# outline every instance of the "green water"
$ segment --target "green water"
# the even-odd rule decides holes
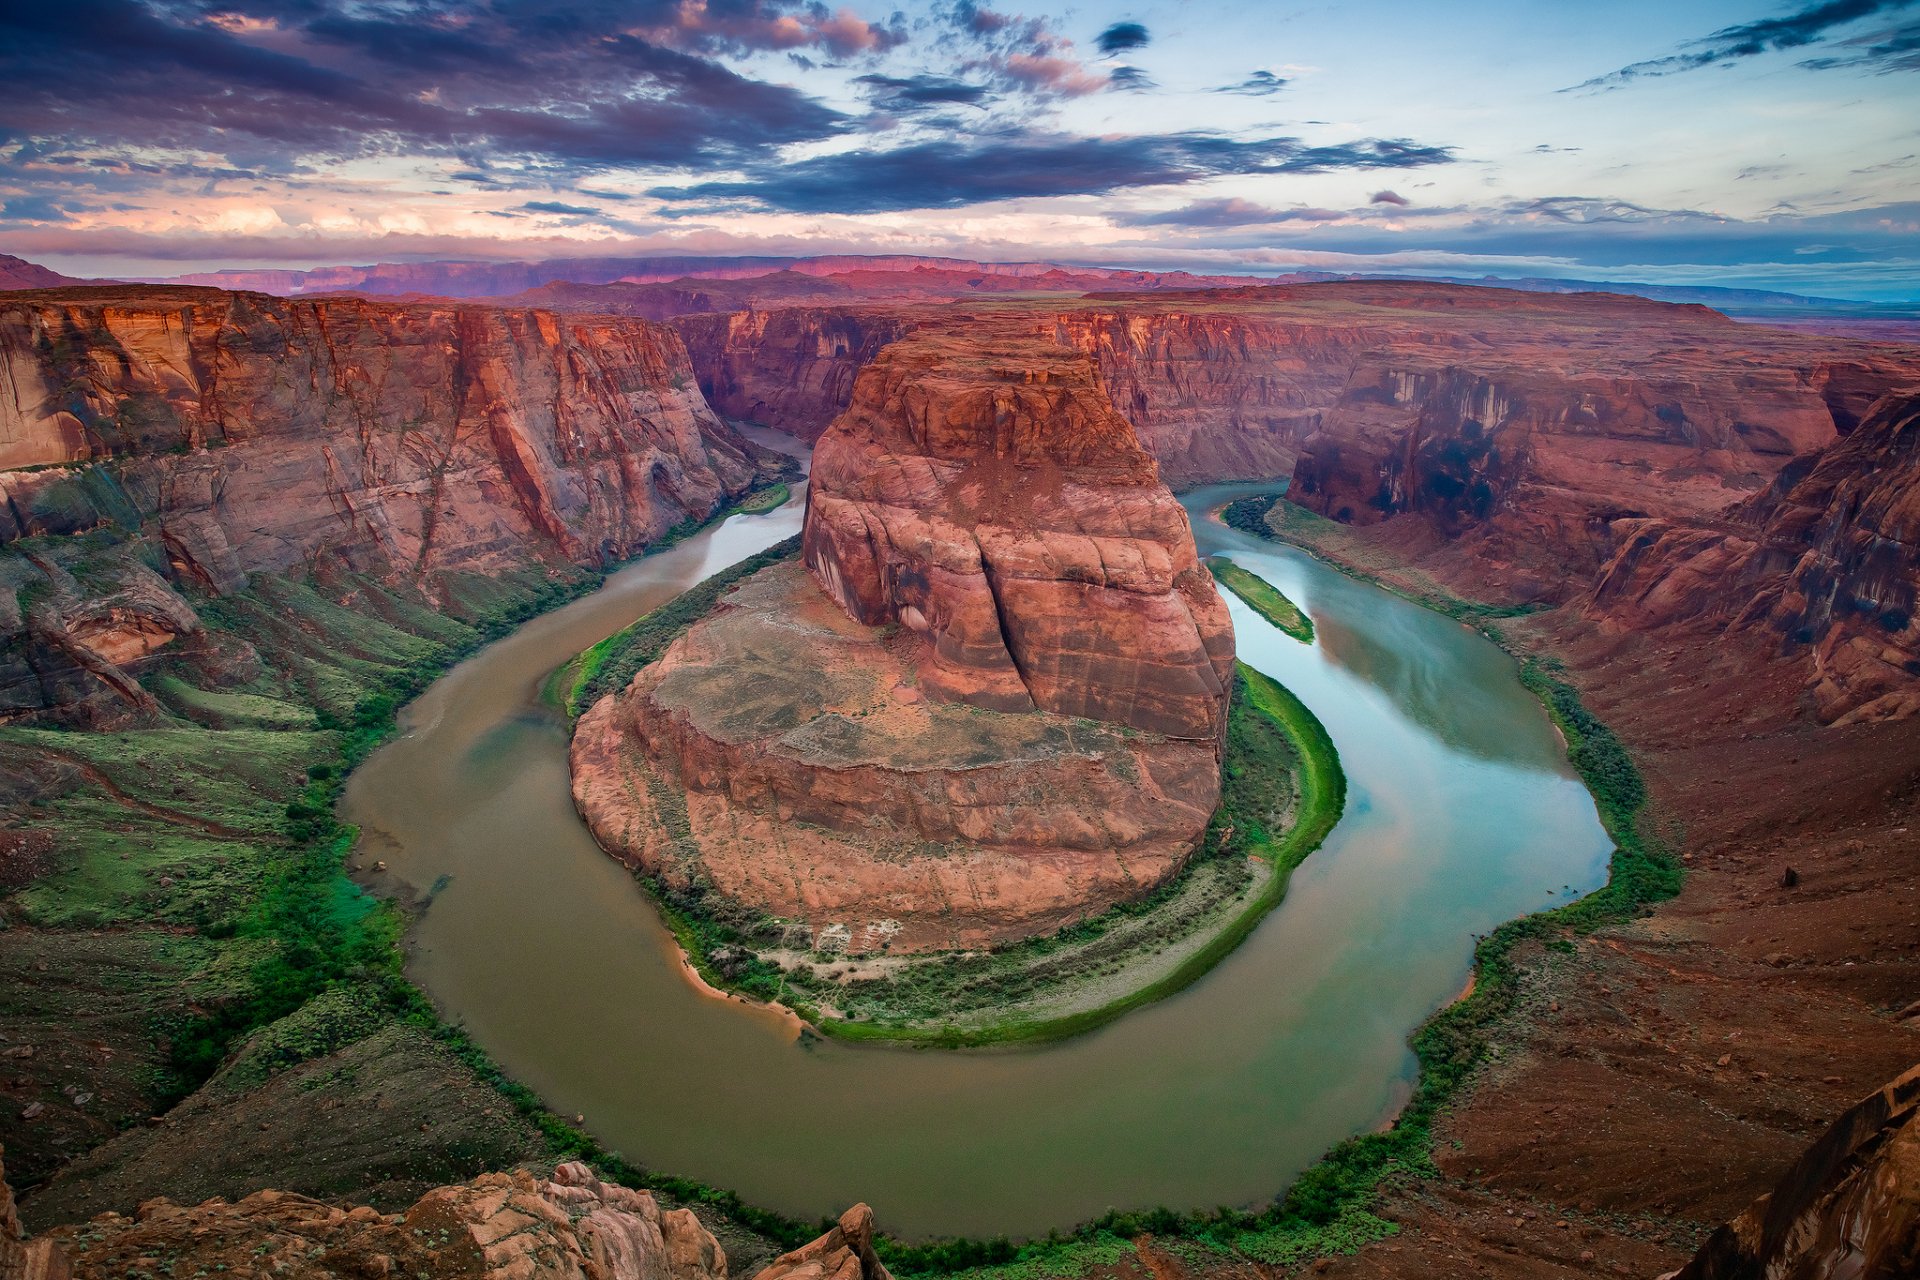
[[[1410,1029],[1464,985],[1473,934],[1600,884],[1609,847],[1589,797],[1565,765],[1557,735],[1505,656],[1474,632],[1296,554],[1204,520],[1208,508],[1256,487],[1237,485],[1188,494],[1201,554],[1225,553],[1272,582],[1314,617],[1319,643],[1301,646],[1231,599],[1241,658],[1290,686],[1330,728],[1350,780],[1347,816],[1294,877],[1290,895],[1241,948],[1192,989],[1080,1039],[1048,1047],[961,1053],[801,1041],[783,1017],[701,994],[685,978],[668,934],[626,872],[594,846],[570,805],[563,723],[538,703],[539,683],[557,664],[711,573],[798,530],[804,493],[774,513],[740,517],[617,574],[601,592],[532,622],[449,673],[402,714],[405,731],[350,779],[344,815],[364,828],[368,853],[419,890],[441,885],[413,936],[412,975],[512,1073],[629,1159],[731,1188],[766,1207],[813,1218],[865,1199],[896,1234],[1040,1235],[1116,1207],[1207,1207],[1265,1201],[1336,1140],[1386,1121],[1411,1089]]]

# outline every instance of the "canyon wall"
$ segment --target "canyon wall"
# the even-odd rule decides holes
[[[137,686],[122,669],[195,630],[193,612],[171,587],[229,594],[260,572],[305,573],[323,561],[437,598],[445,575],[604,564],[632,555],[685,520],[703,518],[756,480],[756,450],[732,432],[702,400],[681,342],[671,329],[634,320],[497,309],[386,304],[350,299],[298,302],[211,290],[109,287],[12,294],[0,299],[0,671],[0,718],[53,709],[105,684],[138,704]]]
[[[1612,530],[1619,549],[1578,604],[1583,615],[1618,633],[1663,633],[1701,645],[1743,640],[1806,664],[1806,688],[1817,717],[1832,722],[1906,717],[1920,711],[1920,387],[1887,396],[1838,442],[1794,460],[1760,493],[1713,519],[1646,518],[1618,520]]]
[[[726,416],[773,427],[813,442],[850,405],[856,374],[888,344],[905,335],[916,324],[915,314],[894,309],[790,307],[772,310],[680,316],[672,322],[685,341],[702,390],[711,405]]]

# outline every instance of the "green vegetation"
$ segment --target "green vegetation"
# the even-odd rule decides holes
[[[672,642],[703,617],[734,584],[760,570],[797,554],[801,540],[795,535],[716,574],[585,651],[559,669],[546,686],[547,698],[573,718],[604,696],[625,687],[639,670],[658,658]]]
[[[1281,495],[1265,494],[1239,499],[1221,510],[1221,520],[1231,527],[1254,536],[1285,542],[1336,565],[1343,573],[1483,631],[1489,622],[1531,614],[1544,606],[1533,604],[1506,605],[1462,599],[1432,584],[1416,588],[1406,582],[1392,579],[1334,550],[1354,550],[1340,544],[1353,536],[1350,528],[1285,500]]]
[[[1224,557],[1216,556],[1208,559],[1207,564],[1216,579],[1283,633],[1303,643],[1313,644],[1314,630],[1312,621],[1298,606],[1264,579]]]
[[[1231,952],[1284,897],[1291,871],[1324,840],[1345,807],[1345,778],[1331,739],[1311,711],[1279,683],[1243,665],[1239,668],[1223,766],[1221,805],[1188,872],[1153,894],[1043,937],[988,951],[950,953],[895,963],[879,974],[843,981],[837,976],[844,957],[812,957],[784,968],[766,957],[785,933],[780,921],[744,916],[699,890],[677,891],[642,877],[697,972],[711,985],[791,1007],[823,1034],[846,1040],[908,1042],[949,1048],[1062,1039],[1083,1033],[1190,985]],[[1138,985],[1107,997],[1100,980],[1125,973],[1124,962],[1142,951],[1168,951],[1170,961]],[[1092,990],[1098,1002],[1069,1012],[1036,1016],[1025,1009],[1078,984]],[[1249,858],[1267,864],[1257,886],[1248,870]],[[681,617],[677,600],[637,626],[671,610]]]
[[[742,514],[762,514],[773,510],[785,504],[792,497],[789,488],[785,483],[777,483],[769,487],[753,493],[738,503],[734,510]]]

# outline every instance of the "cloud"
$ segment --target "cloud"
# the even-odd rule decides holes
[[[1348,216],[1341,211],[1308,207],[1278,209],[1238,198],[1221,198],[1197,201],[1173,210],[1116,215],[1112,220],[1118,225],[1140,227],[1224,228],[1292,222],[1328,222]]]
[[[1504,213],[1565,223],[1587,225],[1599,223],[1641,223],[1682,220],[1727,221],[1718,215],[1694,210],[1669,210],[1655,209],[1619,199],[1562,196],[1540,198],[1512,203],[1502,207]]]
[[[655,188],[651,194],[670,201],[739,200],[782,211],[809,213],[861,213],[958,207],[981,202],[1021,198],[1103,194],[1124,188],[1175,185],[1231,174],[1306,174],[1348,169],[1415,168],[1452,162],[1453,150],[1397,140],[1365,139],[1333,146],[1309,147],[1291,136],[1242,141],[1204,131],[1161,135],[1090,137],[1022,133],[965,143],[927,142],[881,151],[850,151],[751,170],[747,179]]]
[[[1158,87],[1157,83],[1140,68],[1122,64],[1111,69],[1108,76],[1109,88],[1119,91],[1140,92],[1149,91]]]
[[[1663,76],[1779,51],[1805,47],[1822,42],[1837,29],[1883,13],[1910,8],[1920,0],[1827,0],[1782,17],[1760,19],[1727,27],[1682,45],[1680,52],[1627,65],[1615,71],[1572,86],[1573,90],[1612,89],[1639,78]],[[1816,68],[1851,64],[1847,59],[1812,59],[1800,65]],[[1894,48],[1879,56],[1897,61],[1904,54],[1914,53],[1920,46],[1908,44],[1905,49]],[[1896,35],[1893,45],[1902,43]]]
[[[832,137],[851,127],[845,116],[796,89],[750,78],[706,57],[632,34],[635,16],[672,17],[687,6],[662,0],[602,8],[593,0],[520,1],[465,11],[461,23],[429,11],[401,22],[386,10],[334,0],[290,0],[281,14],[267,0],[241,1],[220,20],[203,19],[194,8],[150,8],[134,0],[64,0],[57,4],[0,7],[0,137],[83,151],[193,150],[223,158],[231,167],[291,170],[309,162],[410,154],[510,162],[578,171],[621,166],[680,166],[752,159],[783,145]],[[767,9],[759,0],[741,0],[752,13]]]
[[[50,197],[38,196],[18,196],[6,200],[0,207],[0,221],[17,222],[57,223],[69,221],[66,211]]]
[[[1250,96],[1269,96],[1279,92],[1289,83],[1287,79],[1280,77],[1269,71],[1257,70],[1249,75],[1246,79],[1238,83],[1217,88],[1213,92],[1238,94]]]
[[[1804,60],[1798,65],[1811,70],[1858,68],[1881,74],[1920,71],[1920,23],[1909,23],[1839,41],[1834,47],[1849,50],[1845,54]]]
[[[598,216],[601,211],[595,208],[572,205],[551,201],[528,201],[519,206],[521,210],[554,214],[588,216]]]
[[[1407,198],[1390,189],[1374,192],[1369,201],[1370,204],[1379,205],[1383,204],[1404,207],[1409,206],[1412,202]]]
[[[1126,52],[1146,47],[1152,40],[1145,26],[1136,22],[1117,22],[1104,29],[1096,38],[1095,43],[1103,55],[1111,57]]]
[[[895,114],[909,114],[949,106],[982,106],[992,97],[989,87],[930,73],[922,73],[907,77],[869,74],[856,77],[854,83],[859,85],[876,108]]]

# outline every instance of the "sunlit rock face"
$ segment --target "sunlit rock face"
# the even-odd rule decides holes
[[[978,946],[1048,932],[1160,886],[1192,856],[1216,804],[1233,643],[1225,608],[1197,560],[1188,523],[1126,421],[1114,412],[1085,355],[1060,348],[1033,328],[959,324],[912,334],[862,369],[851,407],[820,440],[812,475],[802,565],[784,562],[745,581],[628,686],[581,717],[571,751],[576,801],[604,848],[683,891],[716,891],[729,902],[780,919],[812,948],[904,952]]]
[[[921,639],[917,675],[930,697],[1000,710],[1042,709],[1187,738],[1217,739],[1223,731],[1233,641],[1225,608],[1197,559],[1185,512],[1160,481],[1156,466],[1098,384],[1090,360],[1027,333],[966,328],[956,334],[923,332],[891,347],[860,374],[852,406],[819,441],[804,541],[806,563],[820,584],[853,618],[874,627],[898,623]]]

